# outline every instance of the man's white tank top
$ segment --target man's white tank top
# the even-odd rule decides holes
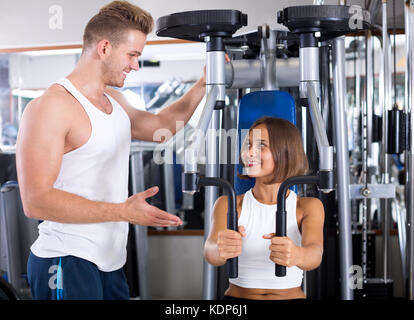
[[[246,231],[246,236],[242,238],[242,252],[238,259],[238,278],[229,279],[229,282],[235,285],[246,288],[277,289],[285,289],[289,288],[300,287],[303,279],[303,271],[295,266],[287,268],[286,277],[275,277],[275,263],[270,260],[270,240],[261,238],[263,235],[275,232],[275,225],[276,221],[275,214],[277,205],[269,205],[261,203],[255,199],[251,189],[245,193],[242,204],[242,210],[238,222],[238,226],[244,226]],[[296,214],[296,205],[297,197],[295,193],[291,190],[286,200],[287,222],[287,235],[297,246],[301,246],[301,235],[297,225]]]
[[[88,141],[80,147],[63,155],[60,172],[54,184],[54,188],[75,194],[90,200],[111,203],[123,203],[128,197],[128,186],[129,160],[131,137],[131,125],[129,117],[120,105],[113,98],[106,94],[113,107],[112,114],[107,114],[98,109],[84,96],[78,91],[68,79],[64,78],[57,83],[62,86],[78,100],[88,115],[91,125],[91,135]],[[31,247],[31,251],[37,256],[46,258],[70,255],[85,259],[97,265],[100,270],[108,272],[121,268],[126,263],[126,249],[128,233],[128,222],[111,222],[80,224],[59,223],[50,221],[43,221],[39,226],[39,237]]]

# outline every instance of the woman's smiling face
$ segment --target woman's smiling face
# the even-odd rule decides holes
[[[273,174],[275,165],[273,155],[270,147],[269,134],[266,125],[261,124],[249,130],[249,134],[246,138],[242,148],[241,156],[246,174],[252,178],[265,177]]]

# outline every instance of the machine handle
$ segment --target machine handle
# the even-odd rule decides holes
[[[227,225],[228,229],[238,232],[237,213],[236,204],[234,200],[230,200],[229,202],[229,206],[227,214]],[[227,264],[228,262],[228,272],[229,278],[237,278],[238,276],[238,257],[236,257],[228,259]],[[231,195],[229,195],[230,199]]]
[[[7,192],[11,190],[19,187],[18,182],[13,180],[3,183],[0,187],[0,192]]]
[[[279,237],[284,237],[287,235],[286,228],[286,219],[287,213],[285,210],[281,211],[278,210],[276,213],[276,236]],[[286,276],[286,267],[281,265],[276,264],[275,267],[275,275],[278,277],[282,277]]]
[[[233,279],[238,277],[238,257],[236,257],[228,259],[227,264],[228,262],[228,272],[229,278]]]
[[[223,179],[214,177],[201,177],[198,179],[195,178],[191,180],[196,182],[199,186],[214,186],[223,188],[227,192],[228,200],[227,223],[227,228],[231,230],[238,231],[238,216],[236,202],[236,194],[231,184],[227,181]],[[238,278],[238,258],[236,257],[227,260],[229,278]]]
[[[289,187],[299,184],[315,184],[319,185],[319,183],[321,176],[320,174],[313,176],[297,176],[291,177],[287,179],[280,185],[277,196],[276,224],[276,237],[287,237],[287,225],[286,196]],[[275,264],[275,275],[278,277],[282,277],[286,276],[286,268],[287,267]],[[322,176],[323,178],[326,176]]]

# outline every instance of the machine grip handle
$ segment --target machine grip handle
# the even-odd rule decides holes
[[[227,260],[228,268],[228,272],[229,278],[237,278],[238,276],[238,257],[234,257]]]
[[[237,220],[238,216],[236,207],[235,206],[235,201],[233,201],[231,206],[229,206],[229,209],[227,215],[227,225],[228,229],[238,232],[238,224]],[[227,260],[228,268],[228,272],[229,278],[237,278],[238,276],[238,257],[234,257]]]
[[[285,237],[287,233],[286,228],[286,216],[287,214],[285,210],[281,211],[278,210],[276,213],[276,236],[281,237]],[[286,268],[287,267],[276,264],[275,267],[275,275],[278,277],[282,277],[286,276]]]

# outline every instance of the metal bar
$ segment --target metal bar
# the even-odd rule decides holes
[[[199,133],[205,133],[203,134],[196,134],[195,139],[189,147],[185,149],[184,166],[184,172],[197,172],[198,152],[204,141],[205,136],[204,136],[210,123],[211,118],[214,108],[219,92],[219,87],[214,85],[212,86],[207,86],[208,91],[206,101],[197,128]]]
[[[349,186],[350,190],[350,199],[375,199],[379,198],[384,199],[391,199],[395,198],[396,189],[394,184],[352,184]],[[366,189],[370,192],[367,194],[362,194]]]
[[[370,13],[371,18],[371,22],[377,21],[376,20],[378,14],[379,14],[381,6],[381,0],[370,0],[369,4],[368,5],[368,10]]]
[[[206,87],[208,106],[205,107],[198,127],[204,135],[206,139],[206,154],[205,177],[220,177],[220,134],[218,130],[221,126],[221,115],[220,110],[213,110],[219,101],[223,107],[226,95],[225,88],[226,81],[225,72],[225,51],[209,51],[207,43],[206,80]],[[210,300],[216,299],[217,275],[217,268],[207,263],[204,258],[203,267],[203,299]],[[207,238],[211,228],[211,218],[214,204],[218,196],[218,187],[207,186],[205,190],[204,225],[204,241]],[[185,168],[184,172],[197,172],[197,154],[193,151],[192,158],[193,163]],[[211,39],[207,37],[205,39],[208,43]],[[195,144],[195,148],[199,149],[199,145]],[[191,146],[190,150],[195,150]],[[186,170],[191,168],[191,171]]]
[[[171,156],[169,156],[173,153],[166,150],[165,153],[165,160],[162,165],[163,175],[163,180],[165,188],[164,198],[165,204],[165,208],[168,213],[174,214],[178,213],[175,204],[175,192],[174,173],[173,160]],[[176,230],[178,227],[169,227],[166,229],[172,230]]]
[[[339,37],[333,40],[333,48],[332,52],[333,70],[334,104],[335,137],[336,147],[337,171],[337,192],[339,215],[338,214],[339,226],[340,266],[341,286],[341,298],[345,300],[352,300],[354,296],[353,292],[350,287],[349,278],[349,271],[352,265],[352,244],[351,221],[351,213],[349,191],[349,168],[348,149],[345,101],[346,101],[345,55],[344,37]]]
[[[401,261],[402,271],[401,269],[403,282],[405,284],[407,279],[406,264],[406,247],[407,243],[406,242],[407,238],[406,229],[406,216],[400,206],[396,198],[392,203],[394,205],[393,210],[394,211],[395,209],[397,220],[398,240],[400,251]],[[407,289],[403,286],[403,293]]]
[[[147,226],[134,225],[135,237],[135,241],[137,253],[137,261],[139,281],[139,295],[142,300],[146,300],[151,299],[150,289],[148,283],[148,245]],[[132,193],[135,194],[139,192],[143,192],[145,190],[144,181],[143,152],[132,152],[130,161],[131,173],[131,181]]]
[[[413,114],[414,99],[413,93],[414,77],[414,1],[410,0],[405,0],[405,27],[406,49],[406,61],[405,84],[405,90],[406,94],[405,99],[405,112],[410,115],[410,126],[407,131],[411,133],[408,145],[408,149],[405,153],[406,169],[406,202],[408,226],[407,235],[407,256],[408,268],[407,272],[408,276],[408,298],[414,301],[414,256],[413,252],[414,246],[414,229],[412,226],[414,222],[414,206],[413,202],[414,198],[414,181],[413,177],[414,173],[414,140],[412,136],[414,129],[414,112]]]
[[[414,180],[412,177],[414,170],[414,155],[411,150],[407,156],[407,174],[411,175],[407,184],[408,187],[406,191],[408,204],[407,205],[408,229],[408,243],[407,247],[408,257],[408,291],[409,289],[408,297],[410,300],[414,300],[414,256],[413,252],[414,244],[414,230],[413,226],[414,220],[414,206],[413,202],[414,196]]]
[[[263,78],[261,73],[262,63],[260,59],[253,60],[247,59],[249,60],[233,60],[225,64],[225,79],[226,87],[235,89],[238,88],[263,88]],[[272,74],[277,74],[277,87],[295,87],[299,81],[299,58],[290,58],[288,59],[275,59],[275,63],[270,64],[274,70],[267,70]]]
[[[367,136],[368,132],[367,127],[367,118],[368,114],[366,100],[361,104],[361,99],[359,99],[360,105],[360,110],[362,113],[361,121],[362,119],[362,177],[363,181],[362,182],[366,187],[368,183],[367,178],[368,165],[367,150],[368,146],[367,141]],[[367,223],[368,201],[365,197],[362,202],[362,258],[361,256],[363,275],[363,283],[365,283],[367,276]],[[360,55],[360,51],[358,50],[357,58],[359,63],[361,58]],[[365,83],[367,83],[367,73],[365,73],[366,77]],[[366,95],[366,88],[363,93]],[[368,56],[365,54],[366,60]]]
[[[220,110],[214,110],[212,116],[207,136],[206,157],[207,161],[205,169],[205,177],[219,177],[220,172],[219,161],[220,140],[216,133],[220,126]],[[212,300],[216,299],[217,275],[217,268],[207,263],[204,258],[203,268],[204,266],[203,277],[203,298],[206,300]],[[204,227],[204,242],[206,240],[211,228],[211,219],[213,211],[213,207],[215,202],[218,197],[218,187],[205,186]]]
[[[366,34],[366,92],[365,96],[366,100],[367,124],[366,122],[367,128],[367,135],[366,139],[367,143],[367,157],[369,158],[372,152],[371,148],[372,142],[372,134],[373,110],[374,96],[373,92],[374,86],[374,80],[373,82],[374,77],[373,73],[374,67],[373,69],[374,64],[373,57],[373,39],[371,31],[367,31]]]
[[[262,62],[262,90],[277,90],[278,88],[276,74],[276,32],[270,31],[269,34],[269,39],[262,35],[261,45],[261,49],[260,58]],[[262,28],[263,32],[270,26],[264,25]]]
[[[325,171],[329,171],[333,170],[333,148],[329,146],[329,143],[326,132],[324,122],[321,115],[318,100],[316,94],[315,85],[313,81],[309,81],[307,84],[307,96],[309,103],[309,109],[317,143],[319,154],[319,170]]]
[[[312,82],[308,82],[307,87],[307,97],[309,102],[310,112],[311,117],[316,136],[315,138],[319,149],[323,147],[329,146],[329,142],[327,137],[325,128],[323,120],[320,114],[318,100],[315,92],[315,88]]]
[[[229,62],[225,64],[225,81],[228,88],[262,88],[262,81],[261,72],[262,64],[261,60],[255,59],[257,60],[234,60]]]
[[[356,147],[358,143],[358,121],[362,111],[361,104],[361,65],[361,50],[362,44],[358,36],[356,39],[357,43],[355,55],[355,104],[352,113],[352,128],[354,128],[353,143],[354,147]],[[353,159],[353,164],[356,164],[358,158],[354,156]]]
[[[387,1],[383,0],[382,7],[382,29],[383,67],[383,86],[380,90],[384,93],[383,106],[383,125],[382,148],[382,164],[381,169],[382,173],[381,182],[384,184],[388,184],[390,180],[389,174],[390,172],[390,161],[388,153],[387,155],[388,135],[388,112],[387,112],[391,105],[391,91],[392,77],[390,65],[390,53],[391,49],[389,45],[389,40],[387,20]],[[390,204],[387,199],[382,199],[380,202],[380,209],[382,222],[383,242],[382,240],[383,250],[383,276],[384,282],[388,282],[388,262],[390,221],[389,219],[390,207],[389,209]]]
[[[319,98],[320,96],[320,88],[319,79],[320,81],[319,72],[320,72],[319,65],[319,47],[304,47],[299,49],[299,79],[300,77],[299,88],[300,98],[307,98],[307,86],[309,82],[314,82],[316,97]]]

